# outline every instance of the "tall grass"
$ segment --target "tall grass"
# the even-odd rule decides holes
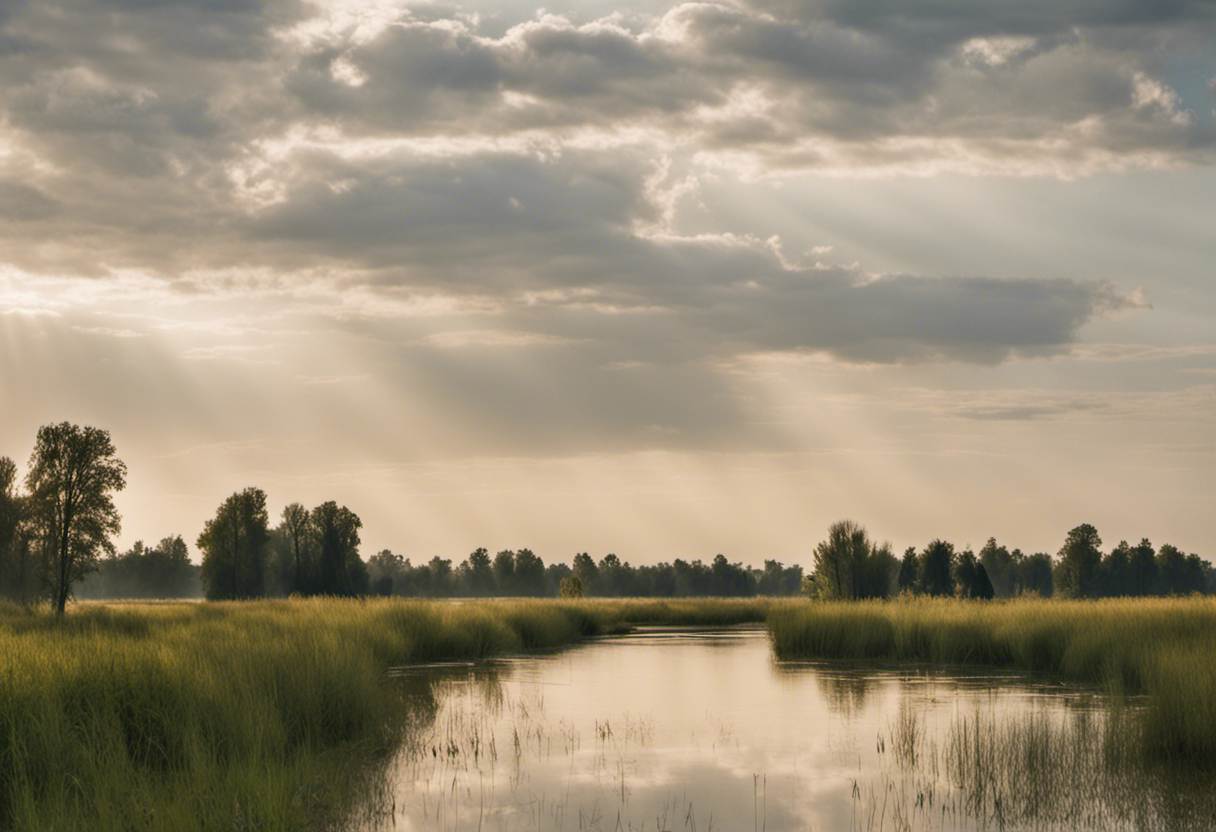
[[[457,603],[399,601],[292,600],[251,603],[80,605],[63,622],[41,613],[0,606],[0,828],[18,830],[294,830],[332,826],[373,764],[393,748],[409,715],[400,693],[387,678],[388,667],[412,663],[472,659],[561,646],[590,635],[618,631],[628,624],[727,624],[763,620],[767,604],[753,601],[493,601]]]
[[[949,664],[984,664],[1053,674],[1105,687],[1113,695],[1147,693],[1149,702],[1142,721],[1142,746],[1162,758],[1210,764],[1216,754],[1216,599],[1196,598],[1179,599],[1126,599],[1097,601],[1023,600],[996,602],[921,599],[842,603],[783,602],[773,606],[768,621],[775,654],[782,659],[882,659]]]

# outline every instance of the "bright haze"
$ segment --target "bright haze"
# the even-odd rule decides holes
[[[265,488],[274,514],[288,501],[346,503],[364,519],[364,554],[386,546],[415,558],[528,545],[549,561],[612,551],[637,563],[721,553],[753,564],[768,556],[803,562],[830,521],[851,516],[900,548],[939,536],[978,547],[990,535],[1027,550],[1056,551],[1068,527],[1090,521],[1109,543],[1142,537],[1212,554],[1216,538],[1216,4],[1181,0],[996,0],[951,4],[928,0],[629,3],[310,3],[242,0],[44,0],[0,5],[0,452],[25,463],[38,425],[63,419],[108,428],[130,469],[122,543],[180,533],[192,542],[221,499],[247,484]]]

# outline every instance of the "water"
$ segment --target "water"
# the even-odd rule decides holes
[[[415,719],[373,805],[358,821],[364,830],[752,830],[1211,829],[1216,790],[1207,778],[1148,768],[1134,752],[1134,708],[1112,715],[1104,699],[1093,692],[1011,674],[775,662],[763,629],[721,631],[655,630],[590,642],[559,653],[476,665],[402,669],[399,681],[410,693]]]

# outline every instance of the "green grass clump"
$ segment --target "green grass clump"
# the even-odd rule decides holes
[[[1147,693],[1149,702],[1141,723],[1143,747],[1156,755],[1181,761],[1210,763],[1216,750],[1216,598],[1178,598],[1112,599],[1100,601],[1024,600],[984,602],[921,598],[866,602],[786,602],[773,605],[768,620],[774,651],[780,659],[883,659],[940,664],[981,664],[1054,674],[1102,686],[1115,695]]]
[[[386,679],[388,667],[413,663],[477,659],[524,651],[556,648],[590,635],[618,631],[629,624],[715,624],[762,621],[768,607],[761,601],[484,601],[457,603],[393,600],[360,601],[320,599],[240,603],[79,605],[62,621],[45,614],[0,605],[0,828],[16,830],[293,830],[333,826],[374,767],[395,747],[410,715],[399,689]]]

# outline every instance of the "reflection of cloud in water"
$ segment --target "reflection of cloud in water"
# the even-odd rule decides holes
[[[405,670],[398,679],[418,715],[392,768],[384,813],[364,829],[622,830],[872,829],[1195,829],[1211,780],[1191,784],[1112,764],[1116,736],[1099,698],[1082,690],[991,672],[932,673],[923,669],[775,663],[761,630],[726,634],[658,633],[584,644],[562,653],[476,665]]]

